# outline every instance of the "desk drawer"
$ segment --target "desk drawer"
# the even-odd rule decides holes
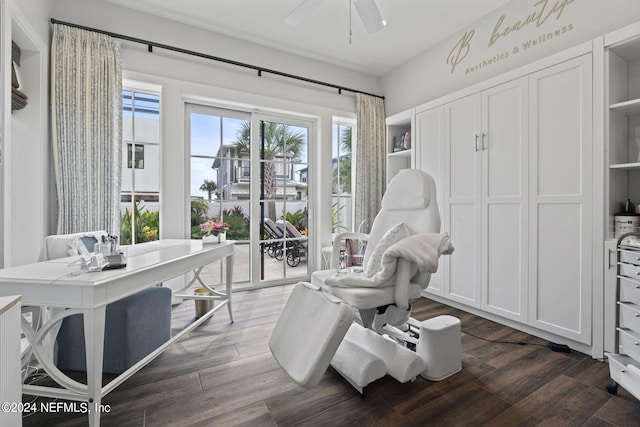
[[[625,354],[629,356],[640,363],[640,337],[633,333],[629,331],[618,328],[619,340],[619,354]]]
[[[631,264],[619,263],[619,271],[621,276],[623,276],[635,279],[640,280],[640,266],[633,265]]]
[[[622,302],[630,302],[639,306],[640,306],[640,282],[634,281],[627,278],[620,278],[619,283],[619,300]]]
[[[611,378],[637,398],[640,399],[640,363],[628,357],[607,353],[608,358]]]
[[[628,329],[640,335],[640,314],[639,307],[633,304],[628,303],[624,303],[618,302],[619,306],[619,326],[622,328]]]
[[[620,262],[632,264],[640,266],[640,251],[620,250],[620,256],[619,254],[620,260]]]

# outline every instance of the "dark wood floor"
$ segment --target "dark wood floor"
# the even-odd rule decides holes
[[[234,295],[234,323],[230,325],[226,310],[216,313],[213,318],[182,340],[103,399],[103,403],[110,405],[111,412],[102,415],[102,426],[348,426],[356,425],[379,426],[474,426],[478,425],[501,426],[640,426],[640,403],[622,388],[615,397],[603,390],[609,379],[607,364],[578,353],[555,353],[546,348],[546,342],[495,323],[425,299],[414,303],[414,317],[420,320],[443,314],[458,316],[462,323],[463,371],[441,382],[432,382],[420,377],[411,383],[401,384],[386,376],[370,386],[364,399],[330,367],[318,386],[306,390],[292,382],[277,365],[268,350],[268,341],[278,315],[290,292],[291,286],[238,293]],[[23,419],[24,426],[82,426],[88,423],[85,415],[64,413],[54,414],[36,413]],[[174,323],[178,328],[194,316],[192,301],[175,308]],[[469,334],[491,340],[525,342],[530,345],[503,344],[481,340]]]

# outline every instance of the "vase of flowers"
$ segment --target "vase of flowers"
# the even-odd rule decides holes
[[[226,241],[226,232],[230,229],[230,225],[221,219],[209,219],[200,225],[202,236],[202,240],[204,244],[211,243],[221,243]]]

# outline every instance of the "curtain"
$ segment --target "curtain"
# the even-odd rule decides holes
[[[119,234],[122,133],[122,75],[120,59],[120,42],[106,35],[62,25],[55,24],[52,39],[51,66],[51,89],[53,156],[56,187],[58,221],[57,234],[65,234],[105,229],[109,234]]]
[[[374,219],[381,207],[381,200],[386,187],[386,151],[385,146],[386,136],[384,102],[382,98],[357,93],[357,135],[355,152],[356,162],[355,189],[355,224],[361,224],[364,220],[365,227],[361,230],[365,232],[369,230]]]

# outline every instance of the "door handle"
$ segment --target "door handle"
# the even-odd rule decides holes
[[[478,147],[478,141],[480,136],[479,134],[475,134],[475,151],[477,152],[481,150]]]
[[[482,150],[486,150],[488,148],[485,143],[485,140],[487,135],[484,131],[482,134]]]

